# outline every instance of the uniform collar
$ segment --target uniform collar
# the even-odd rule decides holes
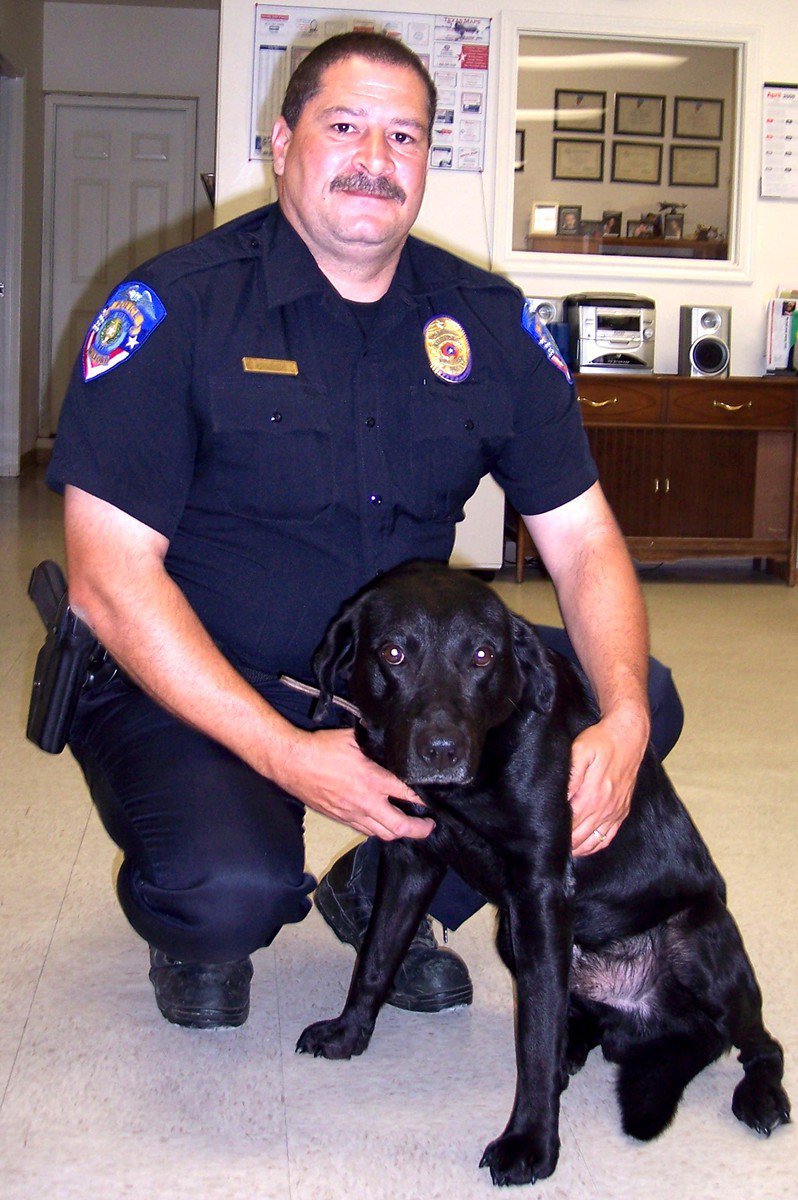
[[[323,294],[335,291],[318,266],[306,244],[282,214],[277,202],[265,208],[262,227],[261,252],[265,274],[267,307],[278,307],[311,294]],[[391,296],[412,308],[453,287],[473,287],[482,288],[496,286],[498,279],[460,259],[410,235],[403,248],[394,278],[389,289]]]

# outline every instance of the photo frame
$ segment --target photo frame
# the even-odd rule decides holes
[[[606,91],[578,91],[570,89],[556,89],[554,104],[554,130],[565,132],[601,133],[605,132],[606,108]]]
[[[515,173],[520,172],[524,170],[525,164],[525,131],[522,129],[516,129],[515,134]]]
[[[724,108],[724,101],[720,99],[689,97],[676,97],[674,103],[673,136],[703,140],[721,140],[723,132]]]
[[[604,142],[597,139],[576,139],[554,138],[553,145],[552,179],[601,182],[603,178],[604,170]]]
[[[560,205],[558,214],[557,229],[558,236],[579,236],[581,229],[581,206],[577,205]]]
[[[622,229],[622,212],[617,210],[605,210],[602,215],[602,237],[620,237]]]
[[[637,219],[631,219],[627,220],[626,238],[653,239],[656,233],[656,223],[654,219],[650,217],[642,217]]]
[[[558,228],[558,211],[559,207],[558,203],[542,202],[535,202],[532,207],[529,230],[530,235],[538,236],[545,235],[556,235]]]
[[[663,238],[667,240],[675,240],[683,238],[684,226],[684,213],[673,213],[669,214],[665,214],[662,219],[663,233]]]
[[[702,187],[717,188],[719,184],[719,147],[673,146],[670,151],[669,185],[683,187]]]
[[[611,182],[656,185],[660,183],[662,171],[662,146],[656,143],[629,141],[613,142],[612,151]]]
[[[580,233],[583,237],[600,238],[603,236],[603,220],[595,219],[597,220],[582,220],[580,227]]]
[[[666,99],[664,95],[625,93],[618,93],[615,98],[614,115],[614,133],[620,135],[630,135],[636,137],[660,137],[664,136],[665,120],[665,107]]]

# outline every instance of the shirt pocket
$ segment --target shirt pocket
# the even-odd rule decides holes
[[[489,471],[495,455],[512,432],[512,412],[509,404],[502,401],[495,388],[484,384],[441,384],[429,382],[410,389],[411,470],[398,484],[408,510],[420,518],[441,521],[455,521],[461,518],[463,506],[476,489],[481,478]]]
[[[332,430],[325,396],[294,377],[244,375],[233,378],[219,378],[210,380],[210,436],[204,456],[206,470],[221,501],[231,513],[259,520],[309,520],[320,516],[333,502],[334,479]]]

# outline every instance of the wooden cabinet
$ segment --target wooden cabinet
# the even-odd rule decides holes
[[[717,381],[670,376],[585,375],[576,376],[581,411],[604,487],[635,558],[641,561],[672,561],[680,558],[747,557],[762,560],[768,569],[782,575],[791,586],[795,584],[798,531],[798,461],[795,450],[798,425],[798,380],[787,378],[734,378]]]

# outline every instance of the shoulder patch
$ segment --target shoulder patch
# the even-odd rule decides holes
[[[142,283],[133,281],[119,286],[112,294],[90,328],[84,343],[82,355],[84,381],[88,382],[126,361],[146,340],[166,315],[166,310],[155,292]]]
[[[525,301],[522,312],[521,325],[541,349],[549,361],[563,373],[569,384],[573,382],[569,369],[562,356],[561,351],[533,308],[529,301]]]

